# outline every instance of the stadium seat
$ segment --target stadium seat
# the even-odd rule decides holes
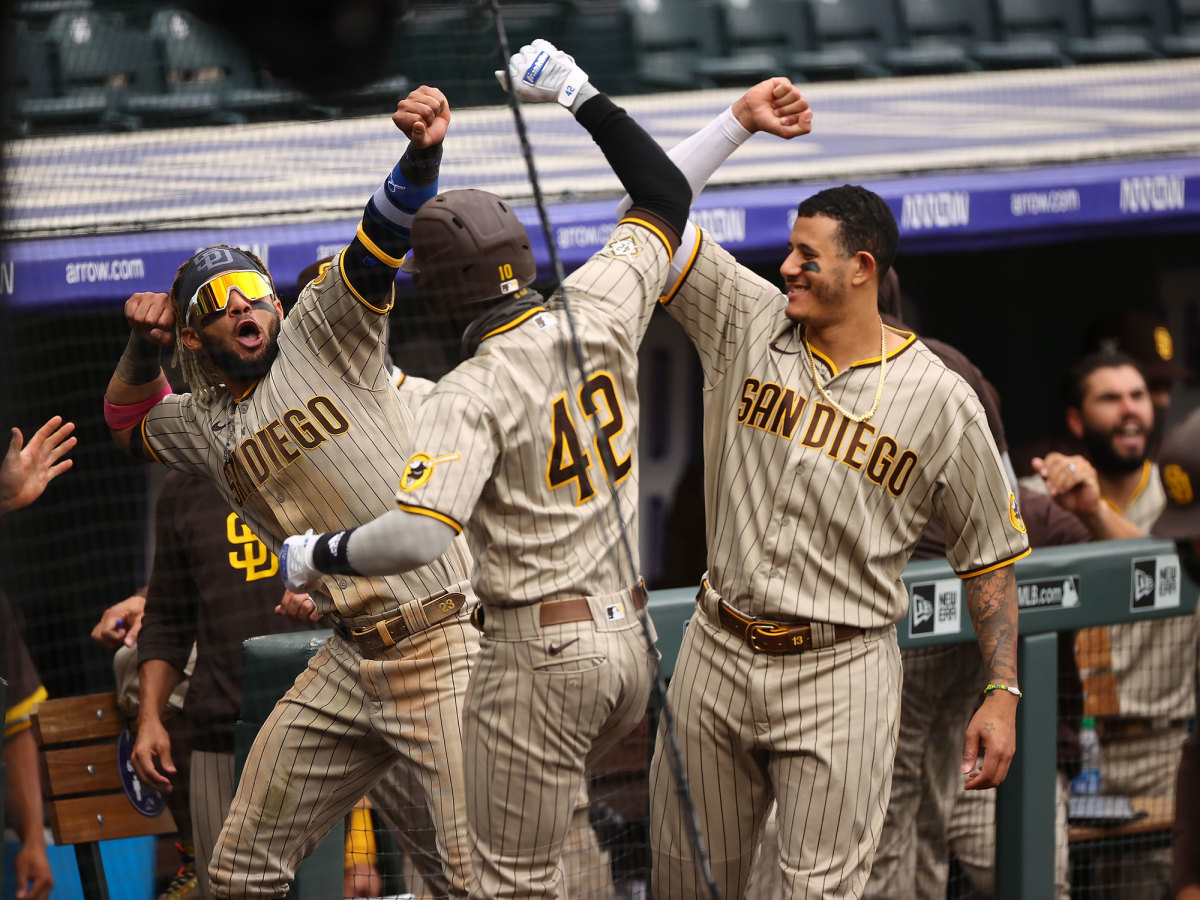
[[[6,136],[17,137],[28,135],[38,123],[31,122],[31,108],[35,110],[46,101],[55,100],[48,45],[43,33],[29,28],[20,20],[4,30],[4,94],[5,98],[4,127]],[[107,108],[107,97],[97,97],[84,117],[96,122]]]
[[[711,0],[626,0],[626,7],[630,15],[637,82],[641,89],[660,89],[675,90],[714,86],[714,82],[705,79],[697,72],[697,62],[719,56],[719,48],[715,6]]]
[[[722,55],[698,60],[696,64],[697,71],[705,81],[721,85],[742,86],[752,84],[775,75],[788,75],[786,60],[790,51],[808,46],[807,21],[798,0],[720,0],[717,6]]]
[[[123,110],[123,102],[128,95],[155,91],[160,86],[154,44],[146,32],[127,27],[117,18],[88,10],[60,12],[53,17],[46,31],[55,88],[53,96],[27,100],[23,106],[26,117],[35,129],[102,127],[117,130],[131,130],[140,127],[140,121]]]
[[[43,30],[54,16],[64,11],[77,12],[93,9],[92,0],[18,0],[8,8],[16,20],[23,23],[31,30],[36,31]]]
[[[257,68],[241,47],[212,25],[181,9],[163,8],[154,13],[149,23],[149,31],[161,56],[165,90],[157,95],[132,95],[125,100],[125,108],[148,124],[182,124],[227,123],[291,117],[305,112],[308,104],[300,92],[285,88],[264,86]]]
[[[1072,62],[1065,52],[1067,41],[1085,34],[1080,0],[993,0],[996,26],[996,40],[977,45],[974,52],[976,58],[986,69],[1010,69],[1065,66]]]
[[[886,52],[899,46],[898,19],[891,0],[806,0],[806,8],[810,18],[811,48],[793,52],[788,58],[789,68],[807,79],[877,77],[891,74],[883,62]]]
[[[1165,54],[1170,57],[1200,56],[1200,0],[1173,0],[1173,26],[1171,32],[1163,36],[1161,46]]]
[[[574,0],[566,21],[562,48],[572,54],[580,65],[605,92],[615,95],[635,92],[637,87],[634,60],[631,16],[621,0]]]
[[[1153,59],[1162,56],[1158,49],[1160,41],[1169,31],[1169,11],[1164,0],[1086,0],[1087,35],[1069,40],[1067,46],[1067,53],[1079,63],[1115,62]]]
[[[984,0],[899,0],[900,24],[904,42],[902,46],[888,51],[885,57],[886,66],[897,74],[921,74],[969,71],[981,68],[974,58],[975,46],[993,40],[990,16]]]
[[[423,84],[435,86],[444,92],[453,108],[501,103],[503,98],[487,64],[481,60],[486,56],[490,60],[495,40],[492,19],[475,7],[426,1],[411,5],[395,32],[388,58],[387,75],[392,78],[403,76],[414,85]]]

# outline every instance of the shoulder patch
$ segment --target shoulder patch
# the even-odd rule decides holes
[[[1015,529],[1022,534],[1026,533],[1026,527],[1021,516],[1015,493],[1010,491],[1009,506],[1009,514],[1010,522]]]
[[[617,258],[632,259],[641,253],[641,247],[637,233],[631,233],[623,236],[610,239],[603,252],[608,255]]]
[[[429,481],[432,476],[434,469],[438,464],[460,459],[460,454],[456,452],[436,457],[432,457],[425,453],[419,452],[411,456],[400,479],[400,490],[407,492],[417,489]]]

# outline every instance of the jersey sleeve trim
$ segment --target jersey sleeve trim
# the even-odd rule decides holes
[[[635,216],[627,216],[621,220],[618,225],[628,223],[640,226],[652,232],[664,245],[669,253],[673,252],[672,247],[666,236],[659,227],[645,219]]]
[[[11,706],[6,710],[4,736],[6,740],[16,734],[31,727],[29,716],[34,706],[47,699],[48,693],[44,686],[39,685],[36,691],[27,698]]]
[[[397,502],[397,507],[402,511],[407,513],[427,516],[443,523],[453,528],[456,534],[461,534],[463,530],[462,525],[454,519],[444,514],[431,509]]]
[[[141,438],[142,444],[147,454],[156,462],[163,464],[162,460],[154,450],[146,433],[146,418],[144,417],[138,427],[138,432]]]
[[[480,339],[481,341],[505,332],[518,326],[536,314],[548,312],[544,306],[539,305],[525,311],[509,322],[502,325],[488,332]]]
[[[361,222],[357,225],[357,236],[369,252],[378,260],[393,269],[399,269],[403,258],[397,258],[390,255],[376,244],[367,234]]]
[[[704,231],[697,226],[700,238],[693,243],[690,255],[680,274],[664,295],[659,299],[659,303],[665,306],[671,301],[680,288],[687,275],[691,270],[698,256],[701,243],[704,238]]]
[[[373,312],[382,315],[387,314],[394,304],[394,283],[389,291],[388,296],[389,303],[384,307],[378,307],[366,300],[350,281],[345,271],[344,264],[345,248],[338,258],[338,264],[343,283],[346,287],[362,305]],[[362,228],[360,223],[359,228],[360,237],[366,238],[362,234]]]
[[[1009,558],[985,567],[962,573],[956,573],[960,579],[966,579],[976,577],[1001,568],[1007,565],[1014,563],[1023,558],[1031,553],[1031,548],[1028,547],[1021,552]]]

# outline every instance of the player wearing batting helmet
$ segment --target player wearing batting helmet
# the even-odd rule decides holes
[[[654,309],[686,214],[687,185],[656,143],[605,95],[597,93],[569,56],[540,40],[512,57],[508,71],[518,96],[530,101],[560,100],[588,129],[634,200],[603,248],[565,280],[561,293],[546,301],[528,288],[535,270],[525,229],[505,202],[483,191],[450,191],[424,204],[413,222],[414,284],[436,308],[464,323],[463,363],[441,381],[418,413],[416,453],[409,457],[397,494],[399,509],[357,530],[288,539],[286,564],[293,583],[305,583],[311,571],[382,573],[407,569],[429,558],[463,529],[476,555],[482,643],[464,714],[468,811],[479,898],[565,898],[559,858],[572,802],[592,762],[631,729],[644,714],[658,657],[638,620],[645,601],[637,560],[638,408],[636,351]],[[563,303],[569,302],[575,329],[569,330]],[[622,525],[633,557],[623,554]],[[582,357],[577,366],[571,346],[575,338]]]
[[[675,711],[683,759],[717,888],[724,897],[742,896],[763,817],[773,799],[778,801],[778,868],[790,897],[859,897],[867,879],[886,809],[896,743],[901,672],[894,624],[906,614],[909,599],[900,576],[930,518],[948,534],[948,558],[961,578],[987,666],[986,699],[968,727],[962,765],[968,789],[992,787],[1004,778],[1015,748],[1017,605],[1012,563],[1028,552],[1025,528],[975,393],[909,332],[883,325],[877,309],[878,288],[896,253],[898,227],[885,201],[859,186],[843,186],[820,192],[800,203],[781,268],[785,292],[741,266],[707,234],[687,226],[668,286],[666,309],[683,327],[699,353],[705,376],[704,429],[708,564],[667,697]],[[661,732],[650,771],[654,897],[691,898],[705,893],[689,842],[687,819]],[[671,152],[692,185],[701,185],[749,132],[734,108]]]
[[[265,266],[253,255],[229,246],[206,247],[183,265],[169,293],[137,293],[125,304],[132,335],[105,397],[106,418],[121,448],[177,469],[210,477],[252,531],[276,550],[286,535],[309,527],[319,531],[365,523],[387,510],[409,454],[413,414],[393,383],[383,338],[397,266],[410,245],[409,226],[417,205],[435,194],[449,110],[442,92],[422,86],[399,103],[393,121],[411,140],[402,159],[368,203],[355,237],[327,270],[304,289],[286,320]],[[330,577],[312,585],[312,596],[335,632],[274,710],[254,743],[209,866],[213,892],[217,897],[282,897],[298,863],[393,765],[401,765],[433,822],[439,873],[454,896],[465,896],[470,882],[459,720],[477,638],[468,618],[470,556],[464,541],[456,538],[418,569],[388,577]],[[158,362],[159,348],[175,344],[194,392],[171,394]]]

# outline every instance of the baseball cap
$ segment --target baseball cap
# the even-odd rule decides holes
[[[1159,455],[1159,473],[1167,498],[1167,505],[1151,527],[1150,532],[1157,537],[1172,539],[1187,539],[1200,538],[1200,409],[1197,409],[1181,424],[1167,434]]]
[[[1175,359],[1175,349],[1173,337],[1164,319],[1156,313],[1137,310],[1125,310],[1099,326],[1096,344],[1099,349],[1126,353],[1137,361],[1149,382],[1173,380],[1192,377],[1192,370]]]
[[[186,320],[189,305],[199,289],[216,277],[229,272],[259,272],[272,285],[269,274],[254,256],[238,248],[226,245],[217,245],[200,250],[190,258],[178,275],[173,288],[175,300]]]

